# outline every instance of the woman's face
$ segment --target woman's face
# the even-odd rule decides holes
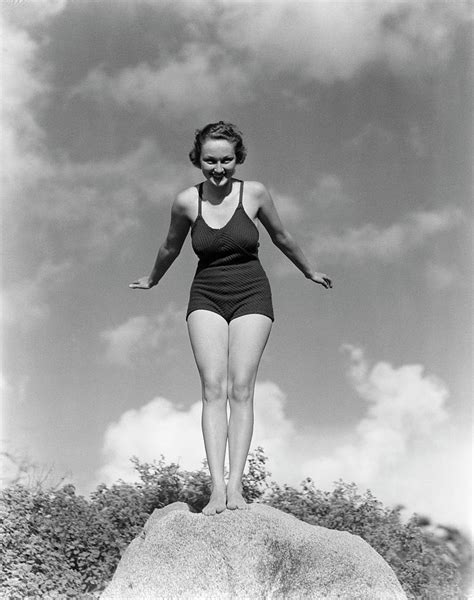
[[[215,139],[207,138],[202,145],[200,159],[201,169],[206,179],[212,184],[217,187],[225,187],[227,183],[231,180],[236,168],[235,144],[224,139]]]

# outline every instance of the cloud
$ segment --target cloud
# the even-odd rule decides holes
[[[98,480],[111,484],[120,477],[126,480],[133,480],[135,474],[130,463],[130,457],[135,455],[144,461],[151,461],[159,458],[162,453],[170,461],[178,461],[184,468],[195,469],[200,467],[205,454],[200,425],[201,415],[201,403],[195,403],[186,409],[164,398],[156,398],[139,409],[127,411],[115,422],[108,426],[104,435],[103,452],[104,462],[98,473]],[[278,386],[272,382],[260,382],[256,384],[255,399],[255,429],[252,443],[253,447],[262,445],[272,458],[272,464],[284,463],[290,440],[296,437],[295,425],[285,416],[285,396]]]
[[[319,211],[320,215],[319,220],[330,221],[338,217],[347,217],[353,206],[353,201],[345,192],[342,180],[334,174],[329,173],[325,173],[320,175],[315,186],[305,194],[305,199],[301,200],[291,195],[281,193],[274,189],[270,189],[271,194],[283,223],[290,222],[296,223],[301,222],[308,218],[308,211],[312,211],[315,206]]]
[[[193,167],[173,163],[167,159],[153,138],[142,138],[135,148],[119,156],[76,162],[70,160],[65,152],[60,155],[51,149],[40,116],[44,109],[54,105],[52,76],[54,65],[44,63],[41,43],[29,33],[29,27],[44,23],[62,10],[66,3],[51,0],[43,3],[18,3],[14,10],[9,10],[9,19],[1,15],[4,50],[2,61],[2,97],[0,123],[2,131],[2,183],[1,187],[5,246],[22,268],[31,263],[31,245],[27,259],[22,256],[28,251],[18,242],[26,236],[38,251],[37,259],[45,261],[47,256],[61,254],[73,262],[77,260],[95,261],[102,258],[119,238],[138,225],[138,208],[141,202],[156,204],[170,201],[178,189],[188,183],[187,178]]]
[[[304,217],[304,211],[298,199],[293,196],[281,193],[273,189],[269,189],[271,195],[280,216],[283,222],[298,222]]]
[[[102,260],[121,237],[139,226],[140,206],[145,205],[171,203],[176,191],[185,185],[187,173],[193,168],[171,163],[153,140],[143,139],[137,147],[128,153],[114,159],[106,158],[92,162],[74,163],[67,160],[57,162],[49,161],[47,171],[36,179],[23,182],[24,188],[11,196],[15,201],[5,213],[9,226],[4,230],[14,248],[18,236],[30,233],[30,238],[42,243],[40,252],[50,254],[61,254],[73,262],[93,262]],[[18,256],[22,256],[24,249],[19,247]],[[34,204],[29,200],[33,194],[35,199]]]
[[[226,0],[218,0],[211,5],[206,2],[179,2],[167,7],[166,19],[175,13],[172,22],[174,55],[161,51],[149,59],[117,70],[106,64],[94,67],[71,92],[71,97],[78,96],[101,102],[111,102],[126,109],[135,108],[163,118],[177,118],[190,116],[210,119],[224,107],[251,101],[258,86],[277,82],[280,94],[298,103],[301,99],[294,89],[294,82],[316,81],[329,84],[339,80],[350,80],[368,66],[380,63],[398,74],[409,75],[432,71],[447,62],[452,49],[457,26],[468,18],[468,11],[459,3],[434,3],[428,0],[340,1],[321,0],[317,2],[278,0],[274,2],[251,2],[231,3]],[[281,74],[289,77],[293,83],[282,81]],[[158,12],[161,8],[152,2],[150,6]]]
[[[123,107],[139,107],[153,114],[174,118],[197,113],[203,119],[205,114],[210,117],[222,106],[237,100],[240,102],[249,100],[252,96],[245,72],[238,63],[234,63],[230,56],[218,46],[209,46],[193,43],[185,43],[177,56],[173,56],[163,65],[155,66],[145,63],[123,69],[115,75],[108,75],[102,66],[90,72],[84,80],[71,91],[71,96],[77,95],[99,101],[109,100]]]
[[[319,489],[331,489],[335,480],[355,481],[362,491],[368,487],[386,504],[406,504],[409,511],[418,511],[446,524],[469,527],[470,488],[469,483],[470,435],[451,422],[448,407],[449,392],[445,384],[438,378],[425,372],[421,365],[403,365],[397,368],[386,362],[379,362],[371,366],[360,348],[348,345],[343,348],[349,357],[348,377],[353,387],[366,406],[364,414],[350,429],[329,431],[317,426],[301,428],[287,415],[287,397],[275,382],[257,382],[255,397],[255,427],[251,448],[261,445],[269,458],[268,467],[275,481],[296,485],[310,475]],[[144,461],[156,460],[163,454],[167,460],[179,462],[183,468],[198,469],[205,455],[200,426],[201,404],[196,402],[187,409],[164,398],[157,398],[139,409],[127,411],[105,429],[103,446],[103,463],[97,474],[97,480],[110,484],[120,478],[130,481],[136,477],[129,460],[134,454]],[[452,489],[459,492],[453,498]]]
[[[109,362],[123,366],[131,366],[145,355],[154,355],[161,360],[167,355],[173,355],[177,350],[177,339],[183,329],[182,325],[186,311],[176,309],[173,304],[169,304],[155,317],[135,316],[118,326],[101,333],[101,337],[106,345],[106,357]]]
[[[154,140],[143,139],[133,151],[113,159],[109,158],[83,164],[67,162],[56,164],[49,178],[37,185],[35,206],[25,217],[38,226],[53,228],[57,237],[62,241],[67,251],[79,249],[90,258],[101,258],[122,235],[139,225],[138,214],[140,203],[153,204],[170,203],[179,187],[183,185],[187,170],[168,161]]]
[[[328,173],[321,175],[317,184],[309,194],[311,203],[317,206],[320,211],[323,218],[327,219],[331,219],[339,215],[347,216],[348,212],[352,209],[354,203],[344,190],[343,183],[341,179],[333,174]]]
[[[23,279],[5,287],[2,293],[2,319],[5,325],[17,325],[24,331],[49,318],[51,311],[49,303],[49,296],[71,278],[71,263],[67,261],[59,263],[44,261],[39,266],[32,277]]]
[[[395,138],[395,134],[393,132],[389,131],[383,127],[372,122],[368,122],[356,136],[344,142],[344,147],[351,149],[355,149],[358,153],[361,147],[369,146],[381,151],[392,143]]]
[[[2,181],[1,190],[4,209],[13,201],[12,194],[26,182],[39,177],[48,167],[43,158],[43,133],[36,119],[33,106],[42,102],[50,90],[45,71],[38,66],[37,55],[39,46],[27,32],[8,21],[2,11],[0,15],[0,28],[2,32],[2,101],[0,105],[0,124],[2,132]]]
[[[369,223],[359,228],[348,228],[340,235],[326,233],[316,234],[311,247],[313,254],[319,258],[323,257],[326,260],[341,260],[349,262],[359,261],[370,258],[384,262],[392,262],[414,249],[421,247],[430,239],[459,225],[462,221],[462,211],[451,206],[438,211],[419,211],[410,213],[404,220],[393,224],[385,228],[381,228]]]
[[[339,450],[338,455],[334,460],[340,463],[352,473],[357,472],[357,478],[362,484],[374,479],[378,472],[390,468],[405,455],[412,440],[430,436],[438,425],[446,421],[448,417],[446,406],[448,391],[444,383],[436,377],[424,374],[422,365],[405,365],[395,370],[389,363],[379,362],[370,370],[367,362],[361,349],[347,344],[342,348],[348,352],[351,360],[349,375],[355,389],[361,397],[369,403],[367,414],[358,424],[356,430],[358,443]]]
[[[425,272],[426,281],[430,286],[436,290],[443,290],[448,289],[462,280],[461,274],[459,270],[456,266],[450,266],[432,262],[427,265]]]
[[[178,462],[187,468],[198,469],[205,455],[200,428],[200,405],[196,403],[186,410],[167,399],[158,397],[139,409],[126,411],[116,422],[109,425],[105,433],[103,448],[104,463],[98,474],[99,480],[109,484],[121,478],[127,481],[136,480],[136,474],[131,467],[130,458],[136,456],[143,461],[151,461],[159,459],[162,454],[170,461]]]
[[[228,6],[220,21],[221,38],[223,43],[248,52],[251,61],[258,62],[262,69],[297,74],[306,79],[330,83],[337,80],[347,80],[357,75],[364,66],[382,62],[396,73],[408,75],[433,69],[445,63],[452,49],[454,35],[458,24],[470,18],[467,4],[446,2],[434,3],[428,0],[344,1],[294,2],[290,0],[278,0],[271,3],[243,3]]]
[[[10,22],[23,27],[28,27],[41,24],[63,11],[67,4],[67,0],[43,0],[40,2],[15,2],[5,3],[2,9]]]
[[[380,159],[393,160],[389,157],[395,153],[399,153],[401,148],[406,152],[412,155],[414,159],[422,158],[428,155],[430,151],[429,140],[418,123],[414,122],[407,124],[406,128],[400,132],[391,131],[380,125],[375,122],[368,122],[357,135],[343,142],[343,147],[358,155],[363,160],[361,153],[368,150]]]
[[[366,412],[344,444],[340,442],[331,455],[316,457],[305,462],[304,469],[314,477],[318,486],[327,487],[337,479],[356,482],[361,487],[370,487],[383,502],[405,504],[409,510],[428,514],[441,522],[469,527],[470,486],[468,469],[470,450],[469,432],[465,432],[451,423],[448,408],[449,390],[439,378],[425,373],[422,365],[404,365],[397,368],[385,362],[380,362],[371,367],[360,348],[345,344],[344,348],[350,359],[349,378],[358,394],[367,404]],[[457,488],[456,497],[450,492]]]

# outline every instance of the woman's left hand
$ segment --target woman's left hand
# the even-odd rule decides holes
[[[327,289],[333,288],[332,287],[332,282],[330,278],[325,274],[320,272],[314,272],[307,278],[309,279],[316,283],[320,284]]]

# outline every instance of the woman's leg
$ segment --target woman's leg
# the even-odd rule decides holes
[[[201,379],[203,404],[202,417],[202,428],[207,459],[212,481],[212,493],[209,503],[203,510],[204,514],[209,515],[224,511],[226,507],[226,489],[224,477],[224,465],[227,440],[227,373],[228,351],[228,325],[225,319],[216,313],[205,310],[196,310],[188,316],[188,330],[194,355]]]
[[[227,488],[227,505],[229,509],[245,508],[246,504],[242,496],[242,477],[250,446],[253,429],[253,400],[255,383],[260,360],[271,330],[272,322],[270,318],[259,314],[252,314],[239,317],[231,321],[229,328],[228,396],[230,405],[230,415],[228,431],[229,455],[229,464],[230,470]]]

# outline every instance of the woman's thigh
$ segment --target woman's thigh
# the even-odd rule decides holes
[[[216,385],[220,383],[225,386],[227,379],[227,370],[229,343],[229,327],[225,319],[216,313],[209,311],[200,309],[189,314],[187,322],[190,340],[195,359],[203,385]]]
[[[232,320],[229,325],[229,347],[228,370],[228,381],[229,385],[236,383],[243,385],[254,385],[260,360],[267,342],[272,326],[272,321],[269,317],[259,314],[248,314]]]

